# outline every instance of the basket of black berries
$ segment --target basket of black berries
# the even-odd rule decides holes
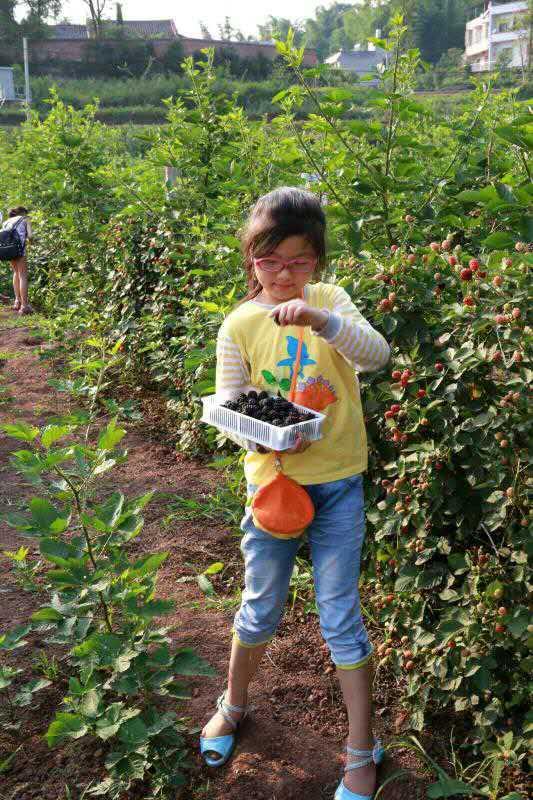
[[[291,448],[295,443],[298,435],[308,441],[321,439],[321,426],[325,416],[320,413],[294,403],[279,395],[272,395],[267,392],[253,389],[247,392],[243,392],[233,399],[223,402],[215,395],[202,398],[203,402],[203,421],[220,429],[248,439],[269,449],[282,451]]]

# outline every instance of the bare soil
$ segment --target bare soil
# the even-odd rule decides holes
[[[176,600],[176,612],[169,620],[175,645],[192,646],[217,669],[217,678],[190,680],[194,697],[177,711],[190,720],[191,769],[189,786],[179,796],[188,800],[331,800],[342,773],[342,750],[347,731],[347,721],[333,667],[321,638],[316,616],[302,614],[298,604],[291,613],[287,613],[251,687],[250,699],[256,709],[243,726],[235,754],[228,766],[216,772],[203,766],[197,752],[197,732],[212,713],[216,699],[225,684],[233,612],[231,601],[243,579],[237,536],[221,522],[199,518],[194,520],[167,519],[172,495],[200,498],[214,489],[220,477],[207,467],[178,455],[148,410],[143,423],[130,424],[125,442],[129,460],[112,474],[112,487],[132,496],[154,488],[158,492],[147,510],[145,531],[134,547],[139,551],[169,550],[170,554],[161,571],[159,594]],[[88,783],[104,778],[105,747],[100,741],[79,740],[51,751],[42,738],[62,697],[62,679],[35,695],[36,703],[24,712],[19,730],[0,730],[0,762],[20,746],[7,772],[0,774],[0,800],[64,800],[67,785],[74,800]],[[14,314],[5,306],[0,312],[0,351],[10,356],[0,366],[11,400],[0,404],[0,420],[11,422],[22,419],[40,426],[66,410],[68,400],[48,385],[47,367],[38,359],[39,341],[27,327],[8,327]],[[37,559],[38,548],[1,520],[0,529],[0,632],[22,623],[44,600],[43,593],[24,591],[15,581],[10,563],[1,552],[28,545]],[[430,779],[409,749],[394,749],[378,773],[381,781],[400,768],[409,775],[386,786],[380,800],[423,800]],[[375,731],[387,743],[404,728],[406,714],[400,704],[400,689],[393,675],[380,672],[375,687]],[[35,494],[9,466],[9,453],[20,445],[0,432],[0,513],[21,509],[23,502]],[[224,577],[214,580],[220,602],[210,609],[196,581],[177,582],[179,578],[194,575],[215,561],[225,562]],[[426,749],[445,767],[450,719],[432,719],[421,737]],[[24,669],[19,682],[28,681],[31,663],[42,653],[62,659],[34,635],[30,646],[16,651],[9,661]],[[371,631],[375,645],[381,640],[380,631]]]

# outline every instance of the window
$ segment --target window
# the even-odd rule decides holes
[[[473,37],[473,32],[470,28],[467,33],[467,44],[468,46],[472,45]]]
[[[481,27],[477,27],[474,32],[474,42],[478,43],[479,42],[481,41]]]
[[[509,23],[506,21],[504,21],[499,23],[497,28],[497,32],[501,33],[502,32],[507,32],[509,29]]]

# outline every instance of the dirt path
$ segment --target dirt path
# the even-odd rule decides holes
[[[180,796],[189,800],[331,800],[342,771],[341,751],[347,725],[334,672],[320,637],[316,618],[287,615],[251,688],[251,700],[257,709],[243,728],[235,755],[228,767],[213,773],[203,768],[194,748],[191,786]],[[217,669],[219,678],[191,680],[193,699],[178,711],[191,719],[191,725],[201,726],[212,712],[214,703],[224,684],[233,614],[230,591],[223,587],[221,602],[209,609],[195,581],[178,583],[177,578],[195,575],[214,561],[222,561],[235,576],[233,596],[241,580],[240,554],[235,536],[223,524],[201,519],[182,521],[168,518],[171,495],[197,497],[213,489],[219,479],[213,471],[180,457],[145,424],[130,425],[125,441],[129,452],[128,462],[113,473],[113,486],[131,496],[155,488],[158,494],[147,510],[145,531],[136,547],[140,550],[169,550],[170,556],[162,569],[159,590],[162,595],[176,599],[176,613],[171,620],[175,644],[192,646]],[[103,774],[104,748],[81,740],[50,752],[42,738],[61,696],[60,688],[52,686],[35,696],[38,703],[17,732],[0,732],[0,761],[22,743],[9,771],[0,777],[1,800],[64,800],[66,784],[77,800],[79,788]],[[47,384],[47,373],[35,352],[37,345],[28,328],[11,327],[13,315],[5,308],[0,311],[0,369],[5,379],[0,385],[12,398],[0,404],[0,420],[22,419],[39,425],[65,410],[66,400]],[[23,591],[15,582],[9,562],[0,556],[0,631],[23,622],[41,601],[40,593]],[[381,779],[400,767],[411,771],[410,778],[386,787],[381,800],[424,800],[427,781],[416,770],[416,764],[410,752],[397,750],[380,772]],[[8,454],[19,445],[0,433],[0,514],[19,509],[32,492],[9,467]],[[389,742],[400,711],[395,684],[376,686],[376,732]],[[38,552],[32,541],[24,539],[4,523],[0,524],[0,551],[17,549],[22,543]],[[17,652],[17,665],[26,668],[44,649],[43,643],[34,638],[31,647]],[[431,736],[423,740],[435,752]],[[196,737],[191,735],[191,747],[196,748]]]

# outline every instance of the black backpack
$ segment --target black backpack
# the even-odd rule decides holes
[[[0,230],[0,261],[8,261],[16,259],[23,255],[24,249],[22,241],[17,228],[18,222],[16,225],[8,229]]]

